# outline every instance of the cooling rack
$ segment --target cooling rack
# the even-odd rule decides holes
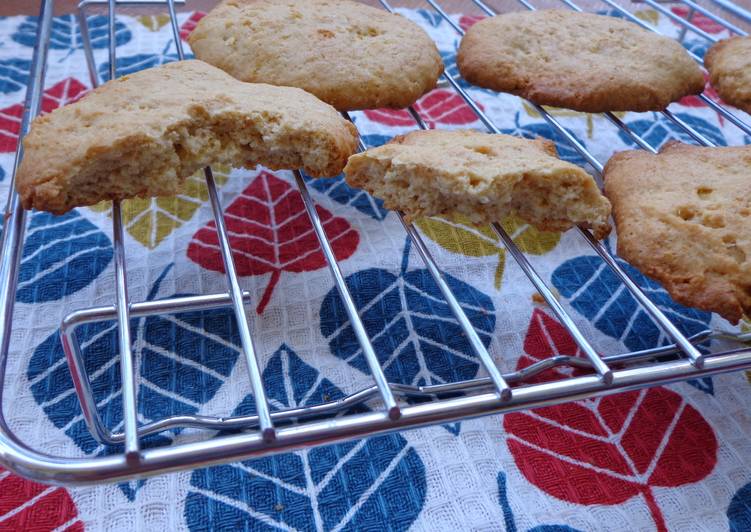
[[[306,407],[271,411],[266,397],[245,306],[252,296],[242,290],[236,273],[221,204],[211,168],[204,171],[226,276],[227,292],[147,301],[131,301],[128,295],[127,267],[120,202],[113,202],[112,209],[115,280],[113,304],[72,311],[63,320],[59,332],[87,427],[99,442],[112,446],[112,453],[101,457],[67,458],[48,455],[28,447],[9,428],[0,408],[0,463],[22,475],[43,482],[73,484],[129,479],[169,471],[199,467],[422,426],[594,397],[751,367],[751,349],[742,343],[751,338],[706,330],[687,338],[637,285],[605,246],[584,229],[577,231],[670,339],[671,344],[651,349],[615,354],[598,353],[521,250],[498,223],[492,229],[578,346],[579,353],[560,354],[515,372],[501,374],[447,282],[417,229],[396,213],[488,376],[440,385],[413,386],[388,382],[363,324],[302,175],[294,171],[295,180],[350,323],[370,369],[373,384],[341,399]],[[257,414],[227,418],[183,414],[143,423],[137,421],[136,380],[128,321],[132,318],[218,308],[231,307],[236,320]],[[108,429],[99,415],[75,330],[86,323],[116,320],[123,401],[123,428],[119,433]],[[5,371],[12,334],[13,309],[27,216],[11,186],[6,206],[0,260],[0,383],[5,383]],[[99,84],[86,21],[86,10],[96,3],[108,6],[109,76],[115,77],[115,14],[118,7],[166,5],[179,59],[185,58],[174,6],[182,0],[85,0],[79,5],[78,18],[92,84]],[[20,134],[20,139],[28,132],[31,120],[40,112],[54,0],[43,0]],[[696,11],[738,35],[746,34],[741,28],[692,0],[681,0],[690,12],[687,21],[653,0],[643,2],[711,43],[718,39],[689,22]],[[142,438],[170,429],[187,428],[212,431],[212,438],[144,449]],[[588,162],[598,179],[604,166],[543,107],[528,103]],[[501,132],[465,90],[458,79],[446,71],[442,80],[463,99],[490,133]],[[751,126],[705,93],[698,98],[746,134],[751,135]],[[700,145],[713,146],[711,141],[667,109],[661,113]],[[655,153],[656,149],[610,112],[603,115],[640,147]],[[720,12],[751,22],[751,13],[727,0],[711,0]],[[464,31],[437,0],[426,0],[426,6],[461,35]],[[622,16],[650,31],[659,31],[612,0],[600,0]],[[553,367],[570,367],[578,371],[543,382],[534,377]],[[417,128],[429,127],[414,107],[407,109]],[[488,17],[497,14],[487,2],[472,0]],[[708,349],[709,340],[721,337],[731,342],[712,342],[726,347],[718,351]],[[559,0],[570,9],[583,11],[573,0]],[[23,155],[20,141],[14,163],[14,171]],[[536,9],[528,0],[517,0],[524,9]],[[389,2],[380,0],[383,9],[394,11]],[[702,59],[689,52],[700,64]]]

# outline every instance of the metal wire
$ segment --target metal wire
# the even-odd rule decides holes
[[[716,4],[725,10],[730,12],[736,16],[744,20],[749,23],[751,23],[751,12],[744,8],[738,5],[734,2],[730,0],[711,0]]]
[[[562,353],[515,372],[501,374],[478,338],[476,346],[471,338],[474,329],[442,277],[441,272],[414,226],[403,224],[450,306],[463,329],[474,351],[489,372],[489,377],[437,385],[410,386],[378,381],[379,364],[371,368],[376,384],[337,400],[310,407],[287,409],[272,413],[224,418],[205,416],[175,416],[138,425],[136,437],[180,427],[226,430],[249,429],[253,431],[154,449],[143,449],[136,455],[125,453],[93,458],[58,459],[38,453],[19,442],[7,426],[0,407],[0,462],[17,472],[40,481],[71,483],[113,481],[189,467],[203,466],[419,426],[603,395],[635,388],[751,367],[751,351],[748,347],[701,355],[695,345],[725,336],[708,330],[686,339],[628,277],[609,251],[586,230],[581,232],[647,311],[666,331],[674,343],[659,348],[604,356],[582,349],[587,358]],[[111,434],[98,415],[75,332],[84,323],[120,318],[124,308],[133,317],[232,306],[240,328],[248,331],[247,341],[242,342],[253,386],[253,365],[255,357],[243,304],[251,295],[240,290],[233,268],[229,239],[221,246],[231,292],[127,304],[127,291],[121,289],[125,303],[70,312],[61,326],[63,343],[86,422],[94,437],[106,443],[123,442],[128,438],[128,430]],[[9,195],[0,259],[0,373],[4,373],[12,322],[12,311],[25,218],[16,194]],[[38,35],[21,136],[27,132],[29,117],[38,113],[46,54],[50,37],[52,0],[44,0]],[[502,227],[496,226],[500,239],[580,346],[589,344],[583,336],[577,339],[576,325]],[[327,239],[301,174],[295,173],[300,191],[340,293],[347,289],[332,253],[326,254]],[[389,410],[355,414],[349,409],[376,398],[384,399],[384,388],[394,397],[428,402],[402,405],[398,419]],[[540,106],[533,106],[599,173],[603,165],[554,118]],[[562,365],[597,373],[542,383],[529,383],[539,373]],[[444,77],[491,132],[500,131],[455,80],[446,73]],[[215,184],[209,169],[206,177],[218,232],[227,237]],[[178,55],[183,57],[173,0],[166,0]],[[614,115],[605,116],[644,149],[651,148]],[[85,36],[85,56],[95,85],[97,76],[89,41]],[[458,32],[462,30],[434,0],[427,0]],[[414,108],[407,109],[420,128],[428,127]],[[681,352],[687,353],[691,361],[663,359]],[[261,382],[257,382],[256,401],[265,404]],[[114,35],[114,10],[110,10],[110,36]],[[84,0],[82,5],[105,2],[113,4],[113,0]],[[491,15],[490,7],[477,0],[478,8]],[[749,335],[734,335],[728,340],[747,341]],[[691,137],[705,145],[710,141],[699,134]],[[359,318],[353,304],[355,318],[349,317],[354,327]],[[513,394],[502,391],[514,383]],[[114,53],[110,59],[111,69],[116,64]],[[576,6],[571,0],[562,0],[571,7]],[[23,156],[20,146],[15,161]],[[82,36],[89,35],[82,23]],[[519,2],[533,9],[526,0]],[[78,20],[86,20],[82,11]]]
[[[630,277],[605,247],[593,237],[589,231],[579,228],[580,232],[591,246],[621,280],[629,291],[637,300],[654,321],[659,324],[672,340],[681,347],[694,364],[699,368],[703,363],[703,356],[700,351],[687,340],[667,317],[646,295]],[[540,114],[561,134],[569,140],[573,137],[541,106],[533,104]],[[451,19],[435,0],[425,0],[461,35],[465,34],[463,30]],[[602,173],[603,165],[592,156],[579,142],[571,144],[593,164],[598,173]],[[501,130],[485,117],[483,121],[491,132],[497,133]],[[460,90],[462,97],[469,103],[472,99],[464,91]],[[626,129],[627,133],[634,135],[631,131]],[[458,83],[454,82],[455,86],[460,89]],[[478,106],[469,105],[474,109]],[[528,6],[523,0],[518,0]],[[536,9],[530,5],[531,10]]]
[[[685,28],[708,40],[713,43],[718,41],[719,39],[694,25],[690,21],[679,16],[659,4],[653,0],[642,0],[648,5],[655,9],[657,11],[665,15]]]
[[[113,242],[114,255],[117,321],[118,325],[117,330],[119,351],[120,355],[121,391],[123,399],[123,420],[125,439],[125,452],[127,460],[137,460],[140,448],[138,436],[137,417],[138,413],[136,393],[137,387],[131,343],[129,311],[130,301],[128,296],[127,275],[124,244],[124,234],[122,220],[120,200],[114,200],[112,204]],[[115,0],[108,0],[108,25],[109,79],[114,80],[116,76],[115,7]]]
[[[410,238],[427,268],[440,290],[452,313],[459,323],[474,353],[480,360],[495,386],[501,401],[507,401],[511,399],[512,391],[508,384],[503,377],[460,304],[450,289],[443,275],[419,233],[413,225],[406,220],[403,212],[397,212],[400,222]],[[408,106],[408,112],[422,129],[429,129],[413,106]],[[360,138],[358,150],[362,151],[366,149]],[[342,113],[344,117],[354,124],[354,122],[348,113]]]
[[[264,389],[260,367],[257,359],[256,350],[248,325],[248,319],[245,309],[242,292],[237,275],[222,207],[218,195],[212,169],[206,166],[204,173],[219,243],[233,309],[238,328],[242,349],[248,370],[251,387],[253,393],[260,422],[262,436],[264,441],[269,442],[273,441],[275,437],[275,432],[271,418],[269,406]],[[184,60],[185,56],[180,36],[174,4],[174,0],[167,0],[173,37],[179,59]]]
[[[740,119],[733,113],[710,98],[703,93],[698,95],[700,99],[715,111],[721,114],[737,127],[747,134],[751,135],[751,127]],[[649,31],[660,34],[660,31],[655,27],[645,22],[634,15],[629,11],[619,5],[613,0],[600,0],[612,7],[622,14],[628,19]],[[703,66],[703,59],[691,51],[686,50],[689,55],[701,66],[704,71],[707,71]],[[567,4],[570,0],[565,0]]]
[[[295,172],[296,181],[306,210],[310,219],[340,296],[343,302],[353,329],[383,400],[385,409],[391,419],[398,419],[400,411],[365,329],[341,271],[314,204],[308,191],[304,180],[299,172]],[[185,59],[179,34],[173,0],[168,0],[168,4],[174,39],[177,44],[179,60]],[[260,371],[254,355],[251,370],[251,381],[253,385],[254,395],[258,389],[262,395],[256,397],[263,397],[263,389]],[[231,271],[227,270],[228,281],[233,288],[233,293],[240,293],[238,278],[232,265]],[[210,169],[206,169],[207,184],[210,180],[209,192],[212,197],[212,206],[216,195],[216,189]],[[223,227],[223,212],[216,199],[217,209],[214,214],[219,228],[219,218]],[[267,407],[266,420],[270,428],[272,423]],[[252,340],[248,331],[247,340],[251,346]],[[226,248],[229,255],[229,241],[227,240]],[[226,261],[232,262],[231,253]],[[268,434],[273,438],[273,432]]]
[[[698,12],[725,27],[731,31],[741,36],[746,36],[749,34],[739,27],[723,18],[718,16],[692,0],[680,0],[692,10]]]

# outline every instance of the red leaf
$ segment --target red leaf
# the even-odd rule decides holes
[[[38,532],[52,531],[56,529],[71,532],[78,532],[83,531],[84,527],[78,516],[78,512],[74,502],[67,491],[61,487],[47,486],[26,480],[0,468],[0,531],[15,531],[26,530]]]
[[[459,22],[460,27],[465,31],[481,20],[487,17],[483,16],[479,16],[461,15]]]
[[[709,34],[717,34],[723,32],[726,28],[708,17],[698,12],[694,12],[690,19],[690,23]],[[686,20],[690,9],[685,6],[678,6],[670,9],[676,15]],[[673,24],[678,24],[674,20]]]
[[[251,276],[272,273],[271,277],[257,308],[259,315],[263,312],[283,271],[298,273],[316,270],[327,265],[310,220],[305,210],[301,195],[286,182],[267,171],[262,171],[232,204],[224,211],[236,268],[239,276]],[[354,254],[359,242],[359,235],[344,218],[334,216],[326,209],[315,206],[337,259],[344,260]],[[188,247],[187,255],[190,259],[209,270],[224,272],[215,225],[213,221],[196,232]]]
[[[689,107],[707,107],[707,104],[697,96],[693,95],[689,96],[685,96],[678,101],[679,104]],[[722,103],[720,98],[715,89],[711,86],[708,75],[704,73],[705,81],[705,85],[704,94],[715,101]]]
[[[76,79],[71,77],[61,81],[44,91],[42,101],[42,113],[48,113],[59,107],[80,99],[89,89]],[[23,104],[19,103],[0,110],[0,153],[15,152],[23,113]]]
[[[472,123],[478,120],[477,116],[461,97],[452,90],[440,89],[435,89],[424,96],[415,104],[415,108],[429,127],[434,128],[437,124],[448,125],[462,125]],[[415,126],[415,121],[406,110],[382,109],[364,110],[365,115],[372,121],[391,126]],[[482,105],[478,105],[482,110]]]
[[[187,41],[187,39],[190,34],[194,30],[198,23],[207,13],[200,11],[195,11],[180,27],[180,36],[183,41]]]
[[[643,495],[659,530],[666,530],[663,516],[652,492],[652,487],[674,487],[698,481],[706,477],[716,465],[718,444],[712,429],[703,417],[678,394],[664,387],[654,388],[509,414],[504,417],[504,428],[508,434],[507,443],[517,465],[527,479],[542,490],[558,498],[577,504],[618,504],[638,495]],[[525,354],[518,360],[517,369],[526,367],[539,360],[560,354],[582,356],[569,334],[560,324],[540,310],[534,311],[524,344]],[[541,382],[572,375],[573,371],[555,368],[537,376],[537,381]]]

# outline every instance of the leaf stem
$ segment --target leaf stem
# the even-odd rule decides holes
[[[269,283],[266,288],[258,305],[256,310],[257,314],[261,315],[264,311],[271,298],[273,291],[279,279],[281,274],[281,270],[275,269],[272,273]]]
[[[667,532],[668,530],[666,526],[664,517],[657,503],[651,488],[648,486],[643,486],[642,492],[647,504],[647,506],[654,521],[658,532]]]

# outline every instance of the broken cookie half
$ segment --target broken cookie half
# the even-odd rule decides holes
[[[384,201],[386,207],[404,212],[409,217],[464,215],[474,224],[486,224],[500,221],[513,212],[540,230],[561,231],[576,225],[591,228],[597,238],[604,238],[609,232],[610,203],[602,194],[591,176],[578,166],[558,159],[553,142],[541,139],[530,140],[501,134],[486,134],[468,130],[443,131],[433,130],[414,132],[394,138],[390,143],[352,156],[344,170],[349,185],[362,188]]]
[[[356,150],[357,130],[330,106],[301,89],[240,82],[218,69],[200,61],[192,60],[172,63],[146,70],[108,82],[78,101],[36,119],[24,141],[25,154],[17,174],[16,185],[24,206],[61,214],[77,206],[92,205],[100,201],[176,194],[183,180],[201,168],[213,164],[252,167],[262,164],[272,169],[303,169],[311,176],[334,176],[341,171],[347,159]]]

